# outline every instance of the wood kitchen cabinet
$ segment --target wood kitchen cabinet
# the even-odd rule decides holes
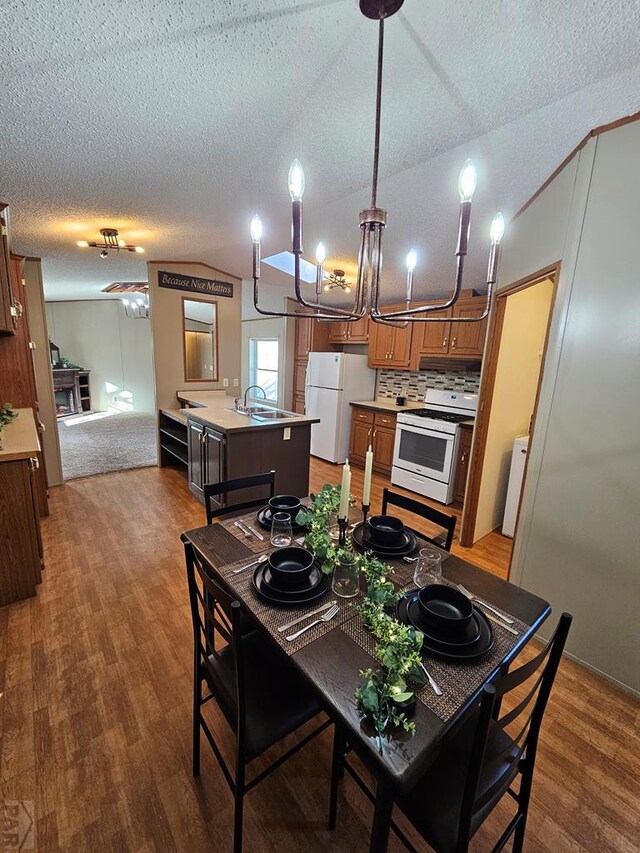
[[[295,321],[294,375],[293,384],[293,412],[300,414],[305,414],[305,378],[309,352],[316,352],[333,351],[331,344],[330,335],[331,327],[335,324],[323,323],[300,315]]]
[[[484,311],[486,304],[486,296],[462,296],[452,308],[442,312],[435,312],[428,316],[443,317],[442,322],[430,322],[422,324],[414,324],[410,361],[412,370],[419,370],[421,357],[430,357],[452,361],[478,361],[482,359],[488,319],[471,323],[456,322],[457,317],[480,317]]]
[[[363,344],[369,342],[369,322],[368,317],[364,317],[359,320],[352,322],[334,322],[329,325],[329,342],[339,344]]]
[[[200,501],[204,502],[204,484],[209,483],[216,483],[225,479],[225,446],[226,440],[224,434],[200,423],[188,420],[188,457],[189,489]],[[212,505],[214,509],[223,505],[212,498]]]
[[[460,430],[460,439],[458,449],[454,493],[454,500],[460,502],[464,501],[473,435],[473,426],[469,425],[461,425]]]
[[[18,418],[6,426],[0,458],[0,537],[2,544],[0,551],[0,606],[35,595],[37,585],[40,581],[43,564],[43,554],[35,476],[38,469],[39,440],[32,409],[24,408],[18,410]]]
[[[0,333],[7,334],[14,334],[16,329],[16,309],[14,305],[13,293],[11,283],[10,256],[8,241],[8,230],[7,225],[8,207],[0,204]]]
[[[350,451],[349,457],[350,463],[358,467],[364,467],[365,461],[365,455],[370,444],[373,452],[373,466],[374,470],[386,476],[390,476],[393,462],[393,454],[395,438],[396,413],[375,411],[353,405]]]
[[[369,344],[368,363],[370,367],[397,369],[409,369],[411,358],[411,344],[414,324],[409,322],[405,328],[371,322],[369,328]],[[385,310],[403,310],[405,305],[395,305],[393,306],[385,306]]]

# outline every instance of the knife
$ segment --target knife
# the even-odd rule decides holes
[[[248,527],[244,522],[240,520],[235,520],[234,525],[245,532],[247,536],[253,536],[262,541],[264,541],[264,536]]]
[[[507,631],[516,636],[519,636],[519,632],[514,629],[500,620],[494,617],[488,613],[482,613],[485,617],[497,625],[501,626],[503,628]]]
[[[282,633],[299,623],[324,611],[336,604],[336,600],[333,600],[311,612],[299,617],[288,623],[277,628],[278,632]]]

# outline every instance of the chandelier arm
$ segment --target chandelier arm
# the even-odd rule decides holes
[[[377,302],[372,308],[371,315],[375,322],[392,324],[386,318],[393,319],[397,317],[404,317],[407,322],[443,322],[441,317],[426,317],[421,315],[436,311],[440,311],[451,306],[457,299],[461,288],[462,276],[463,256],[458,255],[458,271],[456,293],[447,303],[418,307],[408,311],[383,313],[378,310]],[[456,317],[455,322],[469,323],[482,321],[488,317],[491,309],[493,292],[497,277],[497,272],[501,248],[499,244],[492,244],[488,263],[487,282],[487,298],[484,309],[481,315],[474,317]]]
[[[259,306],[259,295],[258,278],[254,276],[253,281],[254,285],[253,290],[253,299],[254,309],[260,314],[264,316],[277,317],[303,318],[320,320],[333,321],[340,319],[333,316],[316,313],[277,311],[269,311]],[[316,306],[316,312],[318,306]]]
[[[334,319],[338,321],[342,320],[352,322],[359,320],[365,314],[358,314],[355,309],[357,307],[354,300],[354,306],[352,310],[308,302],[304,297],[301,290],[300,267],[300,253],[294,250],[294,283],[296,299],[303,307],[316,311],[320,308],[324,311],[329,313],[324,315],[321,319]]]

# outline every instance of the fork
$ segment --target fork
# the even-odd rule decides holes
[[[472,601],[474,601],[481,606],[494,614],[509,625],[513,625],[514,620],[508,616],[504,615],[490,605],[478,599],[476,595],[467,590],[462,584],[457,584],[457,589],[465,595]]]
[[[319,624],[329,622],[339,611],[339,607],[337,604],[332,607],[321,617],[293,634],[286,637],[285,639],[289,642],[294,641],[304,633]]]

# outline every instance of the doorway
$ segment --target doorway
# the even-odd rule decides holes
[[[534,433],[535,417],[559,270],[559,262],[500,291],[496,296],[488,333],[488,346],[483,370],[461,531],[461,545],[468,547],[492,531],[501,532],[510,477],[514,440],[528,436],[530,444]],[[509,499],[511,503],[515,483],[517,507],[526,475],[526,461],[521,481],[514,473]],[[526,441],[517,445],[526,447]]]

